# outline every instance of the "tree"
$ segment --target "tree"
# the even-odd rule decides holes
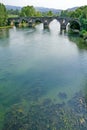
[[[51,10],[47,12],[47,16],[53,16],[53,12]]]
[[[22,8],[21,11],[20,15],[25,17],[30,16],[36,16],[36,12],[37,13],[34,7],[32,6],[26,6]]]
[[[6,8],[4,4],[0,3],[0,26],[2,26],[6,25],[7,15],[7,13]]]
[[[36,15],[37,17],[41,17],[42,15],[42,13],[38,11],[37,10]]]
[[[68,17],[68,13],[70,13],[66,10],[62,10],[60,16],[64,17]]]

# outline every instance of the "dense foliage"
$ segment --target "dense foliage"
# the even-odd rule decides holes
[[[55,15],[51,10],[43,13],[42,12],[42,16],[46,16],[51,17],[49,16],[54,16]]]
[[[87,31],[87,6],[82,6],[78,8],[74,11],[70,11],[66,10],[61,12],[61,16],[69,17],[74,18],[78,18],[80,21],[82,26],[82,30],[83,29]]]
[[[4,26],[6,24],[7,16],[7,12],[5,7],[4,4],[0,3],[0,26]]]
[[[23,17],[32,16],[41,16],[41,14],[38,10],[37,12],[33,6],[26,6],[22,8],[21,11],[20,16],[25,16]]]

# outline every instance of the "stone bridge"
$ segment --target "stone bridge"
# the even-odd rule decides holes
[[[66,30],[66,27],[69,22],[70,24],[70,28],[80,30],[81,25],[78,19],[74,19],[66,17],[58,17],[60,16],[54,17],[55,16],[51,17],[22,17],[12,18],[8,18],[8,23],[9,25],[13,22],[15,26],[17,26],[24,21],[24,22],[28,23],[29,28],[30,27],[34,27],[32,26],[38,22],[43,23],[43,27],[46,28],[48,28],[51,21],[53,21],[55,18],[60,24],[60,29],[62,30]]]

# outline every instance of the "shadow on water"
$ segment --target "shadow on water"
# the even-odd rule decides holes
[[[47,29],[43,29],[43,33],[50,33],[50,28],[45,28]]]
[[[83,49],[87,50],[87,43],[84,41],[85,40],[81,38],[77,35],[69,35],[68,37],[69,41],[71,41],[75,43],[80,50],[84,50]]]
[[[84,82],[83,89],[84,87],[83,92],[84,98],[87,105],[87,81],[85,76]]]
[[[84,74],[83,88],[83,93],[84,97],[83,95],[84,99],[84,103],[85,101],[87,105],[87,81],[86,76],[87,78],[87,72],[86,68],[87,66],[87,62],[85,61],[87,61],[85,56],[81,54],[83,54],[85,49],[86,54],[87,52],[87,43],[83,40],[85,39],[80,38],[77,34],[77,36],[75,35],[71,35],[67,37],[69,38],[68,39],[74,43],[75,43],[75,46],[76,44],[78,48],[80,53],[81,59],[81,67],[82,71]],[[81,53],[81,52],[82,52],[83,53]]]
[[[29,28],[31,27],[25,27],[23,28],[14,28],[16,31],[21,32],[21,31],[26,35],[34,33],[36,30],[36,28],[34,27]]]
[[[9,46],[8,37],[9,39],[9,30],[7,29],[2,29],[4,30],[0,30],[0,46],[3,47]],[[6,39],[7,39],[7,40],[6,41]],[[2,43],[2,41],[3,41],[3,42]]]
[[[48,36],[49,35],[50,36],[51,35],[51,31],[50,28],[46,28],[48,29],[43,29],[42,32],[43,35]]]
[[[1,29],[0,32],[0,39],[8,38],[9,36],[9,30],[7,29]]]
[[[66,35],[66,30],[62,30],[60,29],[59,35]]]

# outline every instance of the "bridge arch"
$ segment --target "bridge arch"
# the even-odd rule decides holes
[[[35,18],[35,23],[42,23],[42,20],[38,18],[36,20]]]
[[[50,23],[49,21],[49,26],[51,29],[51,26],[54,26],[58,28],[59,30],[60,28],[60,23],[55,17],[54,19],[51,19]],[[52,24],[55,23],[55,25]]]
[[[49,28],[49,24],[54,20],[55,20],[59,21],[57,22],[60,23],[60,29],[62,30],[66,30],[68,23],[70,23],[69,28],[73,30],[80,30],[81,29],[81,25],[78,19],[74,19],[70,18],[58,17],[59,16],[55,17],[24,17],[12,18],[8,18],[8,23],[9,25],[12,21],[13,22],[15,26],[15,23],[17,26],[19,22],[20,24],[23,20],[24,21],[30,26],[28,27],[32,27],[35,23],[43,23],[43,27],[45,28]]]
[[[70,21],[70,23],[69,28],[75,30],[75,29],[80,31],[81,29],[81,23],[76,19],[74,19]]]
[[[50,20],[49,24],[50,24],[55,21],[57,21],[59,24],[59,21],[55,18],[54,18]]]
[[[28,23],[28,20],[23,18],[23,19],[20,20],[21,23],[26,22],[24,23]]]

